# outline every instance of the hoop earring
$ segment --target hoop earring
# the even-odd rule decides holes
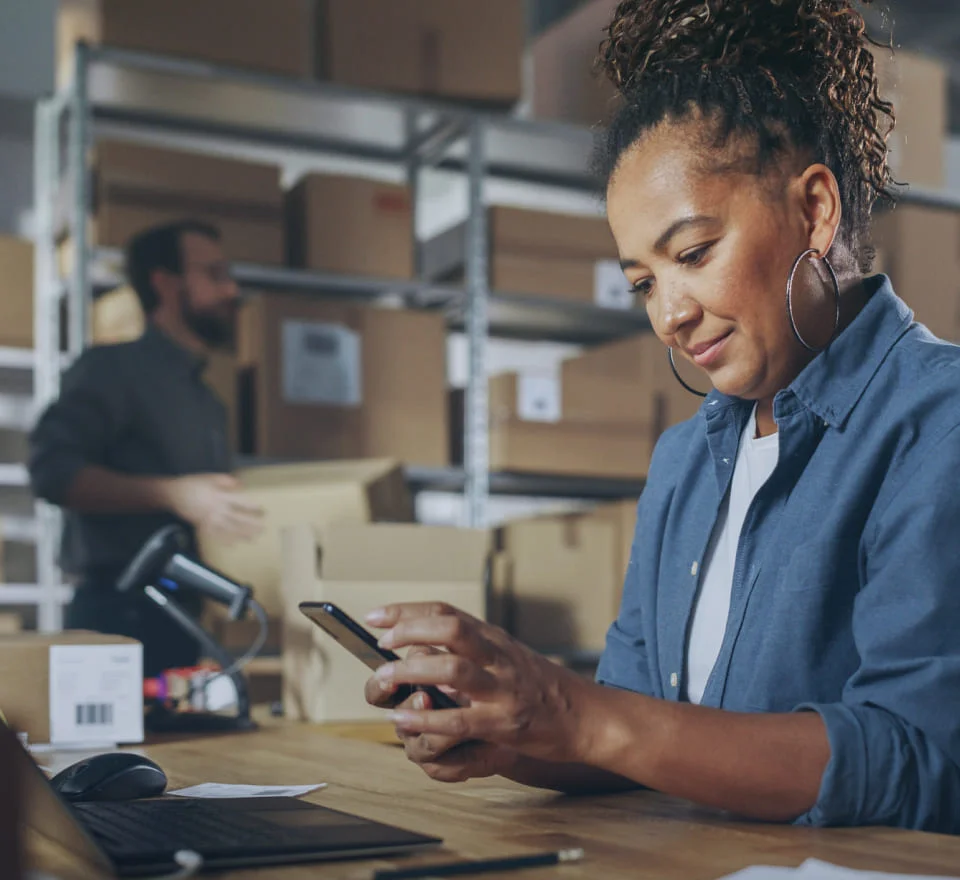
[[[793,333],[798,342],[809,352],[818,354],[826,350],[835,338],[839,329],[840,322],[841,296],[839,281],[836,272],[825,255],[821,257],[817,249],[808,249],[799,255],[792,266],[786,285],[786,307],[788,319]],[[792,291],[795,274],[801,262],[810,255],[816,255],[826,267],[831,277],[835,301],[835,323],[833,331],[829,340],[823,347],[812,346],[803,338],[799,331],[794,317],[792,303]]]
[[[667,351],[669,364],[674,375],[677,380],[685,390],[698,397],[703,398],[708,397],[707,393],[701,392],[695,389],[686,382],[680,375],[675,364],[673,351],[672,347],[668,347]]]

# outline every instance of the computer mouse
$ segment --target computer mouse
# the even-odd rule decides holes
[[[116,801],[155,797],[163,793],[167,784],[166,775],[156,763],[140,755],[122,752],[114,752],[97,755],[80,761],[65,769],[51,779],[51,786],[66,800],[74,802],[105,801]]]

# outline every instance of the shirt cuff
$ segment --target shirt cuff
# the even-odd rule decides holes
[[[796,819],[794,824],[819,827],[856,824],[866,798],[865,784],[868,777],[866,736],[857,714],[844,704],[800,704],[794,711],[816,711],[823,720],[829,741],[831,756],[823,775],[817,801],[810,810]]]

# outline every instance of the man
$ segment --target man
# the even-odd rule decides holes
[[[30,475],[35,495],[66,509],[61,565],[78,580],[75,595],[66,612],[65,626],[131,636],[144,644],[144,674],[149,677],[165,669],[196,663],[199,649],[193,640],[138,590],[125,595],[116,591],[116,580],[147,539],[160,527],[177,521],[192,530],[201,525],[228,540],[249,540],[260,531],[260,511],[245,501],[230,470],[225,408],[203,381],[204,360],[211,350],[231,343],[240,297],[221,248],[217,229],[192,220],[150,229],[133,238],[127,249],[127,274],[146,315],[146,330],[136,342],[87,349],[63,377],[61,395],[41,417],[30,439]],[[201,597],[181,589],[175,598],[193,614],[200,613]]]

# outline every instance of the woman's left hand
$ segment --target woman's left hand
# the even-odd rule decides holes
[[[443,603],[395,604],[367,616],[368,624],[386,630],[380,641],[382,647],[394,650],[417,645],[444,649],[440,654],[419,653],[380,668],[375,675],[382,681],[397,684],[445,686],[469,698],[468,707],[430,711],[397,710],[392,717],[399,731],[407,735],[424,734],[449,737],[457,741],[477,740],[504,746],[535,758],[558,762],[581,761],[586,753],[582,720],[588,715],[581,709],[590,682],[529,649],[498,628]]]

